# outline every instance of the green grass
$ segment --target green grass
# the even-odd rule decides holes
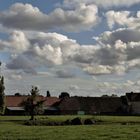
[[[62,115],[58,116],[36,116],[36,119],[40,119],[44,120],[42,119],[46,120],[45,119],[57,121],[64,121],[68,119],[72,119],[76,117],[79,117],[83,119],[90,118],[92,118],[96,120],[100,120],[104,122],[110,122],[114,123],[121,122],[133,122],[140,123],[140,116],[101,116],[85,115]],[[27,120],[31,117],[27,116],[0,116],[0,122],[3,121],[22,121]]]
[[[140,123],[140,116],[96,116],[92,118],[95,118],[97,120],[101,120],[102,122],[111,123],[125,123],[123,122],[128,123],[138,123],[136,124]]]
[[[25,120],[29,119],[29,117],[21,116],[0,116],[0,140],[58,140],[56,139],[63,140],[114,140],[140,140],[140,126],[139,121],[140,123],[140,117],[136,117],[130,116],[131,117],[124,116],[126,117],[120,116],[81,116],[82,119],[89,118],[93,117],[104,122],[107,122],[107,124],[104,124],[88,126],[80,125],[82,126],[26,126],[21,124],[20,122],[22,122]],[[44,116],[37,116],[37,119],[46,120],[46,119],[50,120],[59,121],[63,121],[67,119],[71,119],[78,116],[48,116],[50,117]],[[121,125],[122,122],[135,122],[135,124]]]
[[[76,118],[74,117],[79,117],[84,120],[85,119],[89,118],[99,121],[107,123],[120,123],[124,122],[129,123],[129,122],[136,123],[140,123],[140,116],[97,116],[93,115],[95,116],[91,115],[62,115],[58,116],[37,116],[36,119],[42,120],[46,120],[60,122],[64,121],[68,119],[70,120]],[[22,115],[22,119],[24,120],[25,119]],[[26,115],[26,119],[28,118]],[[16,120],[16,115],[15,118]]]

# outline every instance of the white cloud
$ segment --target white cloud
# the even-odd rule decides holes
[[[70,39],[63,35],[55,33],[51,33],[35,32],[37,33],[29,32],[24,33],[21,31],[17,31],[9,35],[11,39],[10,39],[3,41],[6,45],[5,46],[11,54],[11,58],[10,62],[7,63],[7,67],[10,69],[14,69],[18,70],[23,69],[24,72],[36,74],[36,68],[43,67],[47,67],[59,65],[64,65],[62,64],[68,62],[70,58],[69,57],[73,55],[74,51],[75,50],[79,48],[79,46],[76,42],[75,40]],[[16,35],[17,33],[22,34],[23,37],[24,35],[24,39],[22,39],[15,37],[15,33]],[[13,46],[13,41],[15,44],[15,46]],[[20,45],[19,42],[23,44]]]
[[[140,11],[136,11],[138,12],[135,14],[133,12],[129,11],[115,11],[111,10],[113,11],[108,11],[105,15],[105,16],[107,19],[108,26],[111,28],[113,28],[115,24],[116,25],[126,27],[133,29],[140,29],[140,23],[139,25],[140,19]]]
[[[22,45],[21,47],[16,47],[21,49],[17,50],[15,46],[14,48],[12,42],[8,40],[6,41],[7,40],[3,41],[8,44],[7,48],[13,47],[13,49],[9,50],[12,53],[10,62],[8,62],[7,67],[11,69],[23,69],[25,73],[26,72],[35,73],[36,69],[42,66],[43,67],[54,67],[58,65],[72,64],[77,65],[86,63],[88,64],[93,62],[91,61],[95,61],[93,56],[96,50],[96,46],[88,45],[82,45],[78,44],[75,40],[70,39],[67,37],[63,35],[55,33],[50,33],[36,32],[26,32],[24,33],[20,31],[17,31],[21,34],[22,33],[26,39],[25,43],[23,40]],[[10,34],[10,38],[14,38],[15,34],[13,33],[14,34]],[[17,45],[19,40],[15,39],[15,43],[17,40]],[[25,51],[24,46],[27,46],[26,49]]]
[[[55,48],[50,45],[46,45],[44,46],[43,47],[43,48],[38,47],[40,46],[34,46],[33,50],[34,48],[34,53],[42,59],[44,59],[51,63],[58,65],[59,65],[63,63],[62,60],[63,62],[62,57],[62,53],[60,47]]]
[[[135,82],[136,87],[137,86],[140,86],[140,80],[139,80]]]
[[[51,29],[55,30],[55,29],[73,32],[78,32],[92,29],[94,27],[99,23],[100,19],[98,14],[102,15],[102,11],[98,12],[98,7],[103,8],[119,7],[122,6],[123,8],[131,6],[140,2],[140,0],[115,0],[111,1],[107,0],[64,0],[62,7],[56,8],[49,13],[44,13],[38,8],[28,4],[17,3],[11,6],[8,10],[0,11],[0,31],[8,34],[9,38],[0,39],[0,50],[3,50],[11,54],[11,58],[4,64],[4,70],[2,70],[6,78],[6,85],[7,83],[12,87],[21,87],[22,90],[25,90],[24,86],[39,85],[41,84],[42,90],[46,92],[46,85],[56,93],[67,90],[80,95],[91,95],[101,93],[115,93],[117,92],[122,93],[139,90],[140,81],[135,81],[127,80],[124,82],[125,75],[124,74],[134,69],[140,69],[140,29],[139,31],[140,23],[140,11],[135,12],[127,11],[108,11],[105,15],[109,28],[112,29],[118,27],[125,27],[114,31],[107,31],[95,38],[98,43],[94,45],[80,45],[76,40],[66,37],[68,36],[57,33],[43,33],[45,32]],[[112,79],[111,83],[109,80],[111,76],[103,76],[99,77],[99,75],[107,75],[111,73]],[[87,78],[85,74],[89,74],[92,78]],[[10,92],[16,89],[9,89]],[[97,29],[97,33],[102,30]],[[118,77],[123,79],[119,80],[118,81]],[[126,75],[126,79],[130,77]],[[117,77],[115,80],[113,76]],[[44,32],[38,32],[43,30]],[[113,80],[117,83],[112,82]]]
[[[112,10],[113,11],[108,11],[105,15],[107,19],[108,26],[111,28],[113,28],[113,27],[115,23],[123,26],[124,25],[125,25],[132,20],[131,19],[130,17],[129,19],[130,12],[128,11],[123,11],[119,12],[121,11],[116,12]]]
[[[101,44],[105,44],[105,45],[109,44],[111,45],[116,44],[114,43],[118,40],[120,40],[125,43],[132,42],[139,42],[140,31],[134,29],[130,29],[120,28],[119,29],[112,31],[107,31],[103,33],[98,37],[95,39]]]
[[[83,72],[84,70],[87,74],[92,75],[102,75],[111,74],[124,75],[122,74],[126,73],[127,68],[125,66],[121,65],[116,65],[112,66],[106,65],[89,65],[91,66],[86,66],[83,68]]]
[[[132,0],[134,1],[130,0],[79,0],[81,1],[77,0],[64,0],[64,1],[63,5],[67,7],[72,7],[79,4],[80,3],[84,3],[89,4],[93,3],[99,6],[106,8],[114,6],[117,7],[123,6],[124,7],[128,7],[138,3],[140,3],[140,0]]]
[[[1,12],[0,13],[0,22],[4,27],[17,29],[28,30],[41,30],[46,31],[49,29],[55,29],[53,28],[63,29],[69,31],[77,31],[90,29],[95,26],[98,22],[98,18],[97,13],[98,15],[98,10],[97,6],[93,4],[91,5],[82,4],[74,9],[72,10],[64,10],[60,8],[56,8],[55,10],[48,14],[46,14],[42,12],[36,7],[34,7],[30,4],[27,4],[17,3],[13,5],[8,10]]]
[[[140,56],[139,58],[140,50],[140,41],[139,43],[140,32],[136,30],[123,29],[119,29],[111,32],[105,32],[102,34],[97,38],[96,39],[102,46],[98,52],[97,50],[97,56],[100,61],[101,59],[100,64],[108,65],[111,66],[111,71],[115,72],[113,73],[118,73],[120,74],[126,72],[135,68],[139,68],[140,64],[140,60],[139,62]]]
[[[17,30],[13,31],[10,35],[9,39],[5,41],[6,40],[0,40],[0,48],[4,49],[5,50],[10,50],[10,52],[22,53],[23,52],[27,50],[28,50],[28,49],[30,45],[29,41],[26,37],[24,33],[20,31],[15,31]]]
[[[125,56],[127,56],[127,59],[130,60],[134,59],[139,57],[140,49],[140,44],[139,39],[140,35],[140,31],[127,29],[118,29],[120,30],[116,30],[111,32],[105,32],[98,37],[97,41],[101,44],[105,46],[110,46],[107,48],[116,50],[117,54],[119,54],[118,52],[122,53]],[[125,60],[125,57],[124,58]]]
[[[108,74],[112,73],[111,72],[111,67],[110,66],[106,66],[100,65],[96,66],[92,65],[94,66],[88,66],[83,69],[83,70],[89,74],[94,75]]]
[[[47,68],[52,67],[70,65],[74,65],[77,67],[79,67],[88,74],[93,75],[115,74],[123,74],[134,68],[139,68],[140,64],[139,57],[140,51],[140,41],[139,43],[140,32],[135,30],[120,29],[110,32],[105,32],[95,39],[100,43],[97,45],[82,45],[78,44],[75,40],[70,39],[66,36],[56,33],[31,32],[27,32],[23,33],[22,31],[17,31],[11,34],[9,38],[13,38],[3,42],[7,44],[7,48],[12,48],[14,49],[10,50],[12,56],[10,62],[8,62],[7,67],[10,69],[22,70],[27,73],[37,74],[36,69],[43,67]],[[69,73],[64,72],[60,72],[56,75],[63,77],[64,74],[66,78]],[[18,45],[18,42],[22,42],[22,45]],[[13,47],[13,43],[14,41],[16,45]],[[19,33],[21,37],[17,36]],[[14,51],[15,55],[12,55]]]
[[[18,56],[10,61],[6,66],[8,69],[15,70],[22,70],[27,73],[36,74],[36,72],[34,68],[36,67],[36,63],[35,65],[34,62],[29,59],[27,59],[29,58],[23,55],[18,55]]]
[[[120,82],[102,82],[97,84],[98,90],[98,92],[101,92],[103,94],[108,94],[106,95],[111,94],[115,94],[113,93],[118,94],[123,94],[123,95],[127,92],[133,92],[131,91],[135,92],[139,91],[140,87],[139,89],[139,81],[125,80],[127,81],[122,82],[118,81]]]
[[[22,80],[22,76],[18,74],[18,75],[12,74],[14,75],[10,75],[8,78],[12,80]]]
[[[69,89],[73,91],[74,90],[79,90],[79,86],[75,85],[71,85],[70,84]]]
[[[71,78],[75,77],[75,74],[68,70],[60,70],[56,71],[56,74],[58,78]]]
[[[135,59],[128,62],[127,61],[128,69],[139,68],[140,68],[140,57],[139,59]]]

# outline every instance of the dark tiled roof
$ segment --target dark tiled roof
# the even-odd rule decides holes
[[[131,102],[140,101],[140,93],[136,93],[130,92],[132,93],[126,93],[127,100],[128,99],[130,102],[133,101]]]
[[[60,109],[63,110],[81,110],[85,111],[102,112],[113,112],[117,110],[122,104],[122,102],[121,98],[117,97],[70,97],[72,98],[67,98],[61,101],[60,105],[59,106]]]

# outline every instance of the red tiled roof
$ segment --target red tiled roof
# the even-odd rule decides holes
[[[24,96],[26,95],[22,96],[14,96],[10,95],[12,96],[6,96],[5,101],[6,106],[9,107],[20,107],[22,102],[26,100],[29,96]],[[45,100],[44,105],[45,106],[51,106],[55,103],[60,101],[60,99],[56,97],[51,97],[37,96],[37,101],[44,100]]]
[[[46,97],[46,101],[44,102],[44,106],[51,106],[57,102],[61,101],[60,100],[59,98],[55,97]]]
[[[5,101],[5,105],[8,107],[16,107],[20,106],[20,105],[23,101],[27,99],[28,96],[6,96]]]

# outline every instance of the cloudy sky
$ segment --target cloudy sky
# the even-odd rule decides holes
[[[45,94],[48,89],[53,96],[58,96],[63,91],[68,91],[71,95],[94,96],[99,96],[103,94],[114,94],[121,95],[131,91],[140,91],[140,7],[140,0],[70,0],[11,0],[1,0],[0,9],[0,61],[2,62],[1,73],[5,76],[6,94],[14,94],[15,92],[19,92],[25,94],[29,93],[32,85],[39,86],[41,94],[47,95]]]

